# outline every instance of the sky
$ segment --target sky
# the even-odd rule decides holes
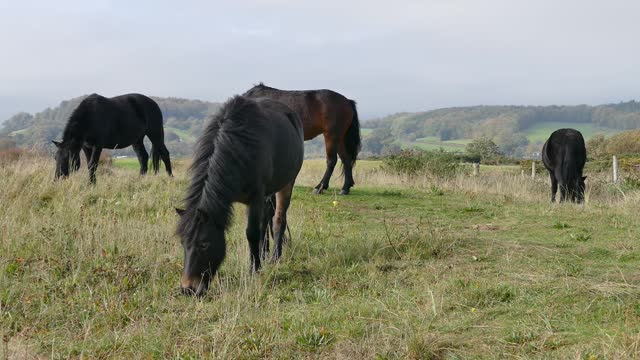
[[[544,105],[555,104],[599,104],[637,99],[640,89],[640,20],[640,1],[623,0],[481,0],[310,1],[298,0],[207,1],[4,0],[0,2],[0,120],[20,111],[33,112],[58,105],[62,100],[93,92],[112,97],[129,92],[220,101],[246,90],[259,81],[280,89],[306,89],[329,88],[357,101],[361,117],[368,118],[404,111],[420,111],[444,107],[486,104]]]

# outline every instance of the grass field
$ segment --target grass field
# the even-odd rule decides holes
[[[253,358],[448,359],[499,358],[615,359],[640,357],[640,245],[638,241],[640,194],[610,185],[598,174],[590,174],[587,205],[550,205],[546,178],[533,180],[497,170],[484,171],[476,178],[463,175],[446,181],[395,176],[379,170],[380,162],[359,161],[355,174],[356,186],[349,197],[336,197],[333,191],[341,181],[336,176],[328,193],[319,197],[310,193],[324,170],[322,161],[307,161],[299,178],[289,216],[292,236],[281,262],[268,264],[259,275],[250,274],[242,205],[237,207],[236,219],[228,234],[228,256],[206,297],[199,299],[181,296],[178,291],[183,255],[175,230],[174,206],[179,206],[188,182],[185,175],[186,161],[175,161],[175,176],[138,176],[128,160],[99,170],[97,186],[88,185],[86,169],[64,181],[53,182],[53,162],[47,159],[30,159],[0,166],[0,301],[0,358]]]
[[[600,134],[608,136],[621,132],[621,130],[606,128],[601,128],[595,127],[591,124],[561,122],[546,122],[537,124],[522,131],[531,143],[542,142],[546,141],[552,132],[561,128],[573,128],[579,130],[587,140],[595,135]],[[406,141],[399,144],[403,149],[408,148],[417,148],[425,150],[437,150],[441,148],[447,151],[464,151],[465,146],[473,139],[460,139],[445,141],[440,141],[438,137],[431,136],[429,137],[419,138],[412,142]]]

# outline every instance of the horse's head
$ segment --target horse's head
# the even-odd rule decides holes
[[[62,141],[57,141],[53,140],[52,142],[57,148],[55,155],[56,165],[55,178],[57,179],[61,177],[68,177],[69,173],[70,147]]]
[[[184,266],[181,284],[183,294],[201,296],[207,291],[210,281],[224,258],[226,250],[224,236],[225,229],[218,224],[205,212],[199,209],[192,211],[176,209],[177,213],[181,216],[181,223],[186,224],[179,233],[184,252]]]

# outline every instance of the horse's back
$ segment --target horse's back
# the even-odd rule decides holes
[[[560,129],[553,132],[549,138],[544,144],[542,154],[542,159],[545,166],[549,171],[562,172],[568,170],[581,172],[586,161],[586,149],[583,136],[580,132],[574,129]]]
[[[267,97],[281,102],[288,106],[298,114],[302,121],[304,128],[304,136],[305,140],[310,140],[323,133],[330,133],[336,136],[345,132],[354,116],[353,108],[349,99],[343,95],[335,91],[327,89],[309,90],[283,90],[261,86],[263,87],[258,86],[255,94],[259,97]],[[247,92],[247,94],[252,93],[252,89]]]

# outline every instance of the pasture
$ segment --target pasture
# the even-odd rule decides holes
[[[603,128],[597,127],[590,123],[553,122],[543,122],[541,123],[537,123],[530,127],[523,130],[523,132],[532,143],[539,142],[544,143],[548,138],[550,133],[558,129],[565,128],[572,128],[580,131],[586,140],[589,139],[595,135],[600,134],[607,136],[611,136],[621,131],[610,128]]]
[[[355,186],[348,197],[335,196],[342,181],[335,175],[326,195],[312,195],[310,191],[324,171],[324,161],[307,160],[300,175],[288,217],[292,236],[279,263],[266,263],[260,274],[250,275],[243,206],[237,206],[236,217],[227,237],[228,255],[207,295],[201,299],[182,296],[179,290],[183,251],[174,233],[177,217],[173,208],[180,205],[187,185],[186,161],[175,161],[174,177],[137,175],[137,164],[128,167],[129,160],[116,160],[113,166],[100,166],[97,185],[88,185],[86,168],[64,181],[53,182],[54,163],[51,159],[31,158],[0,166],[0,358],[291,358],[458,359],[481,358],[557,358],[588,359],[640,357],[640,252],[638,214],[640,207],[640,191],[609,185],[605,175],[588,174],[587,205],[551,205],[547,175],[534,180],[507,172],[482,170],[477,179],[464,174],[449,180],[404,177],[385,173],[377,162],[359,161],[355,169]]]

